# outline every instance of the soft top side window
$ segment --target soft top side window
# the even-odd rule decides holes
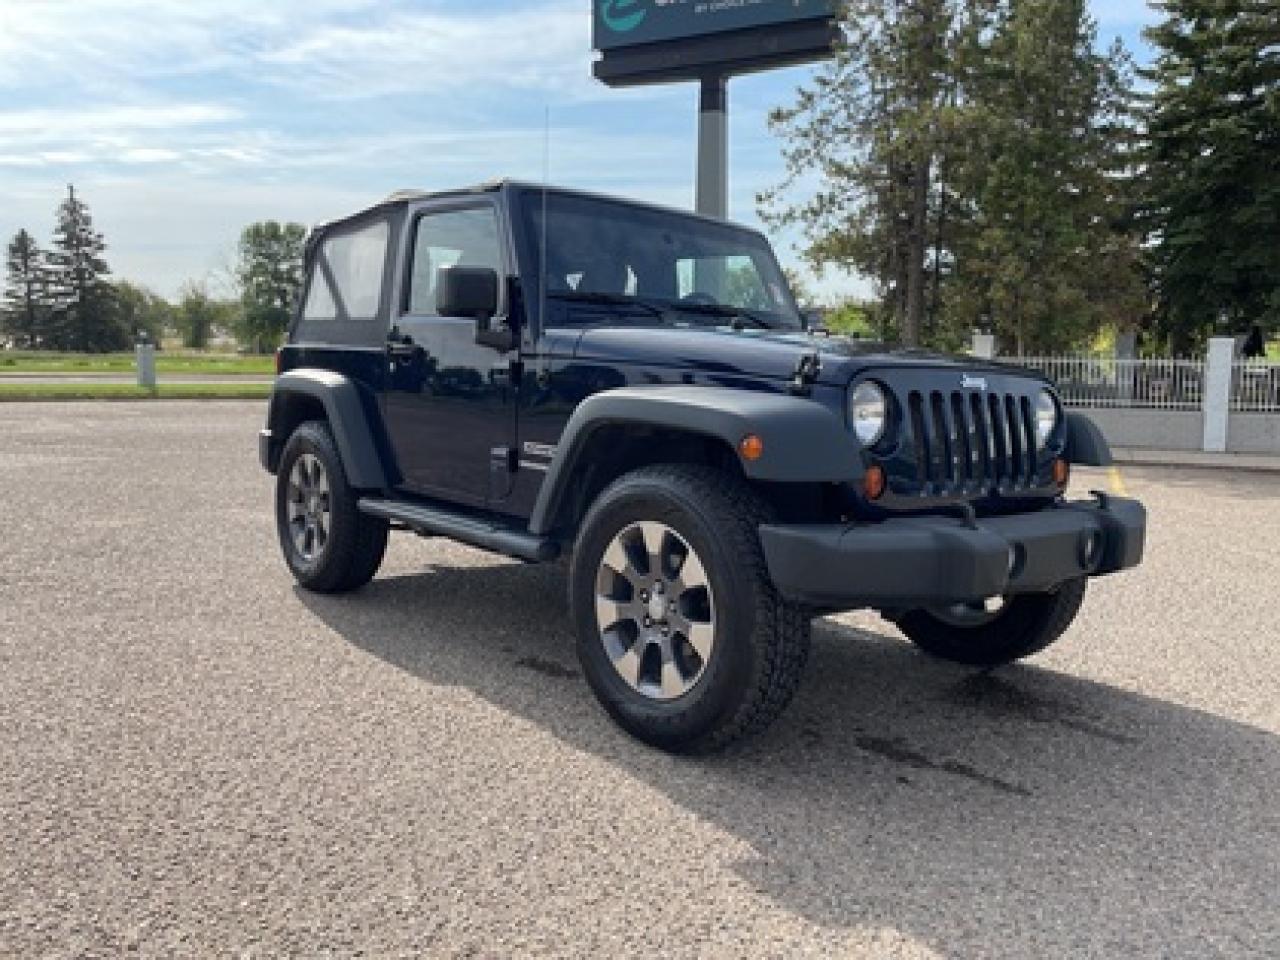
[[[303,319],[315,321],[367,321],[376,318],[380,310],[389,236],[389,226],[384,219],[351,231],[335,233],[322,241],[315,255]]]

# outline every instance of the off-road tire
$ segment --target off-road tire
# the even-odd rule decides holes
[[[329,594],[349,592],[364,586],[376,575],[385,553],[389,531],[388,521],[361,514],[357,508],[358,496],[348,483],[339,452],[328,424],[322,421],[309,421],[300,425],[286,442],[279,465],[276,490],[276,515],[279,540],[287,564],[299,584],[308,591]],[[328,479],[330,519],[328,540],[323,549],[309,563],[300,553],[289,530],[288,509],[290,480],[296,461],[308,453],[320,462]]]
[[[929,655],[963,665],[990,667],[1006,664],[1040,653],[1061,637],[1079,613],[1085,594],[1087,581],[1082,578],[1067,582],[1055,591],[1022,595],[1010,598],[997,617],[989,622],[968,628],[948,623],[926,610],[911,611],[898,620],[898,626],[915,645]]]
[[[758,526],[770,518],[769,506],[741,481],[720,470],[698,465],[657,465],[639,469],[620,478],[599,495],[584,519],[570,564],[570,605],[576,628],[579,659],[588,682],[605,710],[630,734],[655,747],[676,753],[708,753],[763,730],[784,710],[798,687],[810,646],[810,617],[805,610],[782,599],[771,584],[758,535]],[[606,652],[595,610],[597,582],[606,549],[629,524],[658,521],[673,530],[697,552],[715,597],[714,646],[695,685],[676,700],[649,700],[622,679]]]

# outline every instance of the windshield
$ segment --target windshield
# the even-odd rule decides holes
[[[800,315],[769,244],[755,232],[697,218],[620,202],[551,192],[546,195],[545,268],[539,272],[546,283],[548,297],[663,303],[707,316],[729,317],[739,310],[765,327],[800,328]],[[532,189],[522,199],[525,233],[535,264],[542,264],[544,195]]]

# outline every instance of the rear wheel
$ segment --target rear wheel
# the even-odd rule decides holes
[[[389,527],[386,521],[359,513],[356,494],[348,484],[332,434],[326,422],[314,421],[301,424],[289,439],[282,454],[277,477],[276,500],[277,528],[283,554],[292,573],[303,588],[320,593],[338,593],[354,590],[368,583],[376,574],[385,553]]]
[[[694,464],[647,467],[624,476],[600,495],[584,522],[570,566],[570,596],[583,672],[602,705],[623,728],[645,742],[675,752],[707,752],[764,728],[784,709],[797,687],[808,652],[810,622],[805,612],[780,598],[769,581],[756,529],[768,510],[749,488],[720,471]]]
[[[921,650],[935,657],[966,665],[993,666],[1009,663],[1041,652],[1062,636],[1079,612],[1086,591],[1086,579],[1075,579],[1064,584],[1055,591],[1021,595],[986,603],[962,604],[907,613],[897,621],[899,627]]]

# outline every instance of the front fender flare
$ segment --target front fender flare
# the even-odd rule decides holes
[[[642,425],[673,429],[722,441],[736,452],[743,437],[756,434],[763,442],[764,454],[756,461],[740,460],[748,479],[771,482],[846,482],[859,480],[865,471],[857,442],[834,411],[813,400],[781,394],[711,386],[656,385],[617,388],[593,395],[578,406],[564,430],[530,520],[530,532],[541,535],[550,533],[587,443],[598,430],[614,425]]]
[[[283,445],[289,438],[279,435],[283,409],[291,396],[304,396],[319,401],[324,408],[350,485],[357,489],[386,489],[388,485],[383,465],[373,438],[371,426],[358,385],[348,377],[331,371],[316,369],[299,369],[283,374],[276,379],[269,406],[267,426],[276,441]]]
[[[1070,413],[1067,418],[1067,441],[1065,454],[1068,461],[1074,464],[1089,466],[1108,467],[1114,464],[1113,457],[1109,445],[1100,429],[1091,419],[1080,413]]]

